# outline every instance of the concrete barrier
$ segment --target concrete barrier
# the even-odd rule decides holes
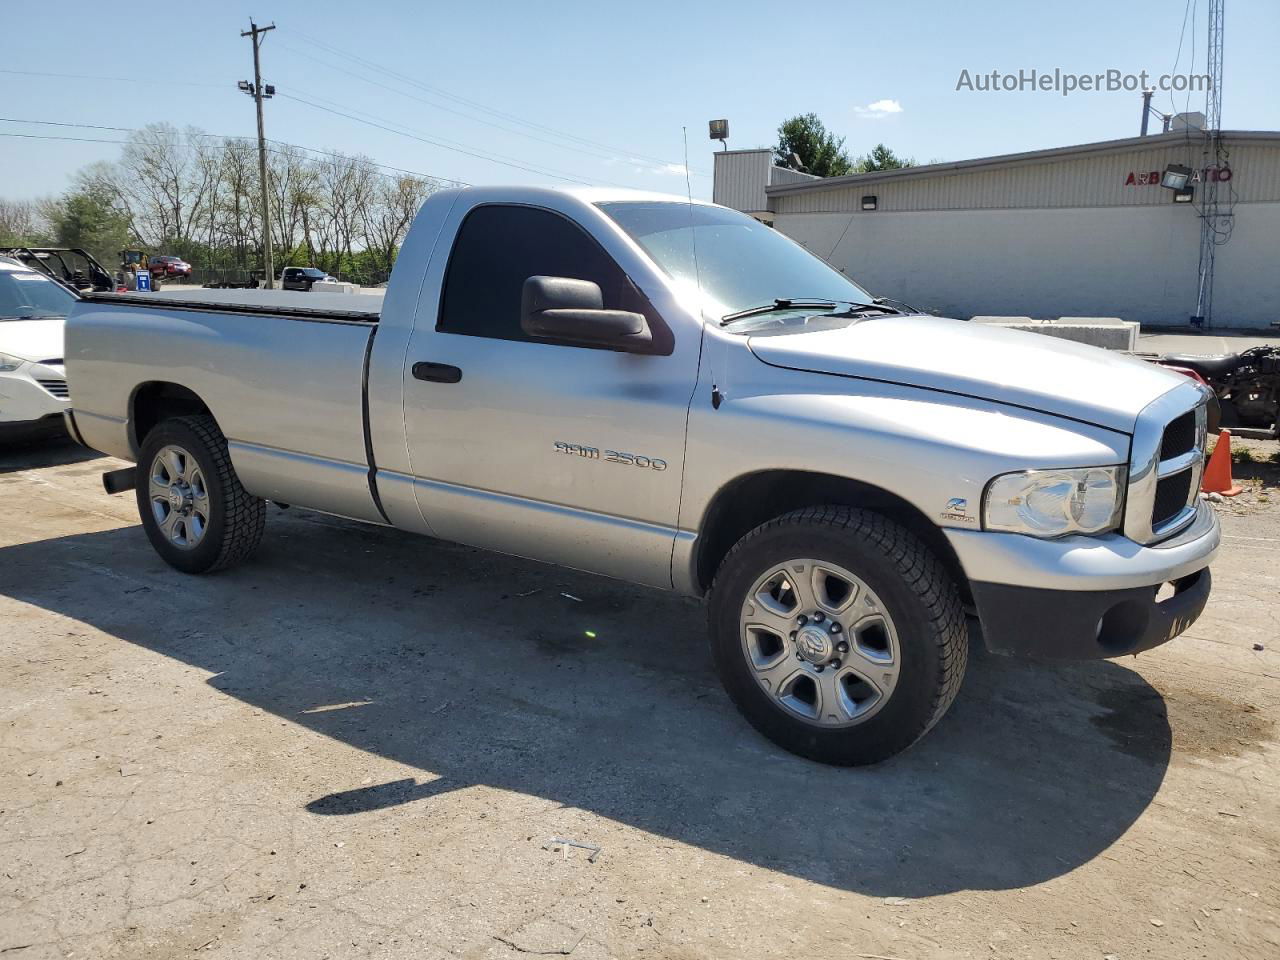
[[[1037,333],[1118,351],[1136,351],[1140,326],[1138,322],[1112,317],[1062,317],[1055,319],[1039,319],[1017,316],[974,316],[971,322]]]

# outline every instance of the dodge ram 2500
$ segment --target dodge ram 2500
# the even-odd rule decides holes
[[[841,765],[876,762],[908,747],[940,719],[958,691],[967,661],[966,612],[976,614],[990,650],[1050,658],[1108,658],[1146,650],[1179,635],[1204,609],[1221,532],[1211,507],[1197,496],[1205,449],[1207,393],[1186,377],[1119,355],[1050,338],[897,311],[766,225],[713,204],[600,189],[471,188],[435,193],[416,216],[383,301],[357,295],[206,291],[197,299],[96,295],[76,305],[68,322],[66,355],[73,405],[69,426],[84,444],[137,464],[106,476],[109,491],[134,488],[146,536],[168,564],[188,573],[210,572],[247,559],[262,538],[268,499],[707,598],[713,656],[729,696],[763,734],[798,754]]]

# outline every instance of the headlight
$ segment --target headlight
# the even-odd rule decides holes
[[[1074,533],[1095,534],[1117,528],[1120,518],[1123,484],[1127,469],[1122,466],[1026,471],[998,476],[988,486],[984,501],[984,529],[1013,532],[1044,538],[1052,538]]]
[[[6,354],[0,352],[0,372],[11,372],[17,369],[24,363],[24,359]]]

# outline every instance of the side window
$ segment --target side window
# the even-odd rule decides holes
[[[436,329],[442,332],[507,340],[531,340],[520,327],[522,285],[530,276],[543,275],[594,281],[601,287],[604,308],[638,311],[651,315],[650,308],[622,270],[603,249],[578,226],[558,214],[530,207],[488,205],[475,208],[461,224],[447,268]]]

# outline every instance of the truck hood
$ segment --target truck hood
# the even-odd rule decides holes
[[[55,359],[61,364],[64,353],[64,336],[65,318],[56,318],[0,321],[0,351],[25,360],[40,362]]]
[[[1124,432],[1132,432],[1138,413],[1151,401],[1186,380],[1183,376],[1125,355],[1040,334],[1001,329],[950,319],[920,316],[869,319],[840,329],[750,336],[749,347],[760,360],[778,367],[888,382],[970,396],[1053,414]]]

